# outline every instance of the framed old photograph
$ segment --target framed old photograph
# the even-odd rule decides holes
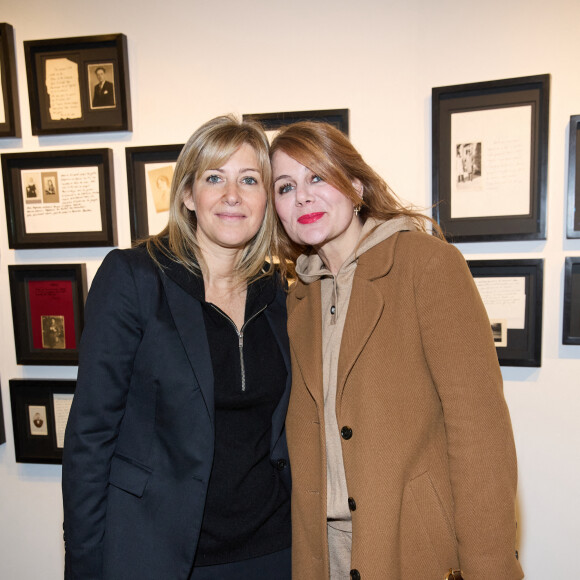
[[[13,28],[10,24],[4,23],[0,23],[0,137],[21,137],[19,105],[17,85],[16,65],[14,45],[14,35]]]
[[[104,246],[116,246],[116,233],[112,149],[87,149],[83,150],[6,154],[1,156],[9,242],[9,247],[16,249]]]
[[[451,242],[468,242],[506,240],[546,239],[546,204],[548,153],[549,95],[550,79],[549,74],[496,81],[432,88],[432,167],[433,215]]]
[[[328,123],[336,127],[348,136],[349,134],[349,109],[332,109],[328,110],[301,111],[295,112],[283,112],[252,114],[243,114],[243,120],[254,120],[260,122],[271,139],[276,131],[285,126],[301,121],[315,121]]]
[[[513,260],[469,260],[468,264],[488,314],[500,365],[511,366],[541,367],[542,311],[543,287],[543,259],[515,259]]]
[[[170,190],[175,164],[184,144],[137,147],[126,148],[126,157],[130,218],[131,238],[133,242],[161,232],[167,224],[169,212]]]
[[[41,135],[88,132],[131,131],[132,124],[126,35],[121,34],[41,40],[24,42],[32,129],[33,135]]]
[[[66,424],[68,419],[77,381],[70,380],[14,379],[9,381],[14,438],[16,461],[23,463],[37,463],[58,464],[62,463],[62,454]]]
[[[567,216],[567,238],[580,238],[580,141],[579,137],[580,131],[580,115],[570,116],[568,168]]]
[[[11,297],[16,356],[17,364],[38,365],[78,365],[78,345],[84,322],[84,305],[87,289],[85,264],[62,264],[60,265],[9,265],[8,269]]]
[[[576,345],[580,345],[580,257],[566,257],[565,264],[564,297],[563,322],[563,344]]]

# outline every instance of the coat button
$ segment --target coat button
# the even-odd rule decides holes
[[[330,311],[331,315],[334,315],[336,311],[336,307],[333,305],[332,307],[331,305]]]
[[[285,459],[278,459],[276,465],[277,469],[280,471],[281,471],[286,467],[287,463]]]
[[[350,572],[350,574],[351,580],[361,580],[361,576],[358,570],[354,569],[353,568]]]
[[[341,430],[341,435],[343,439],[348,440],[352,437],[353,432],[351,428],[347,426],[343,426]]]
[[[354,498],[350,497],[348,499],[348,503],[350,511],[355,511],[357,506],[355,501]]]

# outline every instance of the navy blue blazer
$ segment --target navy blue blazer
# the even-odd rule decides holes
[[[85,327],[81,338],[78,381],[65,436],[62,483],[64,508],[65,576],[66,580],[186,580],[190,573],[198,541],[214,451],[214,399],[212,367],[201,304],[160,270],[142,247],[131,250],[114,250],[106,256],[92,284],[85,308]],[[284,424],[291,381],[285,298],[282,289],[264,312],[282,352],[288,373],[285,392],[272,417],[271,460],[273,466],[286,466],[281,473],[285,484],[291,486]]]

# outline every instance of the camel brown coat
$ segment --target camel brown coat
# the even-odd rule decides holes
[[[516,580],[524,577],[515,555],[516,523],[514,509],[517,477],[516,458],[509,414],[502,392],[502,380],[487,315],[463,257],[454,247],[420,232],[399,232],[361,255],[355,274],[339,358],[336,412],[343,437],[342,448],[349,496],[354,500],[351,568],[359,573],[361,580],[441,580],[450,568],[463,568],[465,580]],[[320,281],[306,285],[298,280],[288,296],[288,306],[293,378],[287,428],[293,483],[293,577],[326,580],[329,576],[326,515],[326,465],[323,403]]]

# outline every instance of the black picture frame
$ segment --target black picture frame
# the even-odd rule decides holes
[[[9,381],[16,462],[28,463],[62,464],[63,435],[75,390],[76,380],[14,379],[13,379]]]
[[[432,88],[432,180],[433,216],[451,242],[467,242],[546,239],[546,203],[547,181],[550,75],[541,75]]]
[[[86,270],[85,263],[71,264],[29,265],[9,265],[8,269],[17,364],[26,365],[78,365],[78,347],[84,323],[84,305],[87,292]]]
[[[487,278],[499,279],[503,278],[510,279],[503,283],[499,281],[485,289],[478,287],[486,307],[494,335],[494,340],[498,343],[497,352],[500,365],[520,367],[541,367],[543,296],[543,277],[544,263],[543,259],[510,259],[508,260],[468,260],[468,265],[477,285],[478,279]],[[495,316],[490,301],[508,311],[510,318],[517,321],[513,328],[508,320],[501,320],[503,316]],[[500,332],[504,338],[503,344],[498,338]],[[486,296],[491,299],[486,301]]]
[[[32,131],[33,135],[46,135],[97,132],[132,131],[131,103],[128,64],[127,37],[123,34],[104,35],[51,39],[24,42]],[[99,76],[99,69],[103,69],[103,77]]]
[[[567,206],[567,225],[566,232],[567,238],[580,238],[580,147],[578,146],[580,142],[580,115],[574,115],[570,117],[569,140],[568,171]]]
[[[111,149],[84,149],[76,150],[5,154],[1,156],[9,243],[9,248],[22,249],[116,246],[117,240],[114,195],[113,154]],[[84,223],[83,227],[77,229],[81,216]]]
[[[1,90],[0,99],[0,105],[2,108],[0,119],[0,138],[9,137],[17,138],[21,137],[20,115],[17,82],[15,51],[14,46],[14,33],[13,28],[10,24],[4,23],[0,23],[0,86]]]
[[[0,388],[0,445],[6,443],[5,423],[4,419],[4,415],[2,399],[2,393]]]
[[[564,291],[563,324],[563,336],[562,343],[568,345],[580,345],[580,257],[566,257],[565,262]]]
[[[126,157],[131,237],[133,243],[150,235],[159,233],[160,229],[153,232],[155,225],[159,226],[163,214],[168,213],[169,205],[169,191],[165,186],[170,187],[173,167],[183,147],[183,144],[134,147],[126,147]],[[160,220],[150,219],[150,212],[156,216]],[[161,181],[165,185],[161,188],[155,185]]]
[[[329,109],[327,110],[297,111],[295,112],[276,112],[270,113],[248,114],[243,114],[243,120],[251,120],[258,121],[266,131],[274,131],[291,124],[301,121],[310,121],[325,122],[330,124],[342,131],[345,135],[349,136],[349,109]]]

